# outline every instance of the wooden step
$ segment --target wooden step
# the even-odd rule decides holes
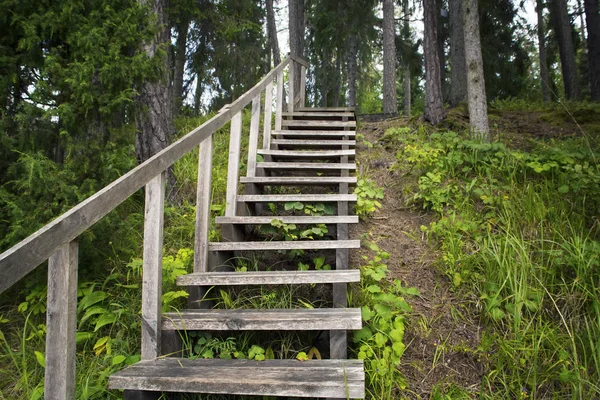
[[[239,182],[246,184],[250,183],[252,184],[268,186],[278,185],[299,186],[312,185],[327,186],[338,185],[342,183],[356,184],[357,180],[357,177],[350,176],[346,177],[334,176],[321,176],[309,177],[305,176],[293,177],[278,176],[276,177],[241,177]]]
[[[356,170],[356,163],[321,163],[283,162],[260,162],[255,166],[258,168],[276,170],[283,170],[287,171],[298,170],[315,170],[319,171],[328,170]]]
[[[240,360],[164,358],[139,362],[110,376],[108,385],[110,389],[197,393],[267,396],[323,398],[365,398],[364,380],[364,368],[362,360],[310,360],[306,361],[288,360],[266,360],[262,361]]]
[[[274,139],[270,141],[272,144],[284,147],[330,147],[353,146],[357,145],[355,140],[305,140],[283,139]]]
[[[289,127],[302,127],[317,128],[315,127],[324,128],[338,128],[342,127],[355,128],[356,126],[356,121],[328,121],[306,120],[282,120],[282,126]]]
[[[360,248],[360,240],[308,240],[304,241],[271,241],[249,242],[211,242],[208,247],[209,251],[252,251],[281,250],[289,250],[312,249],[318,250],[325,249]]]
[[[285,194],[283,195],[239,195],[236,199],[240,202],[249,202],[260,203],[279,202],[336,202],[340,201],[357,202],[357,194]]]
[[[361,308],[315,308],[313,309],[240,309],[184,310],[177,312],[164,313],[162,320],[162,330],[169,330],[236,331],[243,330],[254,330],[269,331],[273,330],[288,331],[295,330],[299,331],[318,330],[357,330],[362,329]]]
[[[354,113],[355,109],[354,107],[298,107],[300,108],[295,108],[296,111],[301,112],[349,112]]]
[[[297,271],[269,271],[247,272],[217,272],[195,273],[177,277],[177,285],[182,286],[209,286],[252,285],[272,285],[295,284],[313,284],[360,282],[360,270],[352,269],[354,270],[319,270]]]
[[[223,216],[215,218],[215,222],[219,224],[266,225],[270,225],[273,221],[278,220],[286,224],[330,224],[353,223],[358,223],[358,216],[354,215],[350,215],[348,216],[239,216],[229,217]]]
[[[351,112],[337,111],[338,112],[332,111],[300,111],[298,112],[286,112],[282,113],[282,117],[335,117],[344,118],[342,117],[354,118],[355,113]]]
[[[348,156],[355,157],[355,150],[325,150],[311,151],[289,150],[276,150],[260,149],[256,152],[261,155],[269,155],[273,157],[286,158],[332,159],[338,158],[342,156]]]
[[[345,136],[354,137],[356,134],[355,130],[347,131],[340,130],[336,131],[304,130],[300,131],[294,130],[273,130],[272,133],[273,136],[298,137],[316,137],[320,138],[335,137],[341,137]]]

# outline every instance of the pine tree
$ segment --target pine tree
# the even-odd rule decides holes
[[[383,0],[383,113],[393,115],[397,113],[396,74],[396,59],[395,36],[394,11],[394,5],[393,0]]]
[[[463,14],[462,7],[462,0],[449,0],[450,12],[450,34],[451,36],[450,43],[451,77],[450,88],[450,96],[449,100],[450,106],[454,107],[466,99],[467,86],[466,79],[466,67],[465,62]]]
[[[584,0],[584,4],[586,17],[586,23],[588,34],[588,59],[590,83],[591,95],[592,100],[596,101],[600,101],[600,18],[598,2],[597,0]]]
[[[543,8],[544,10],[543,0],[537,0],[537,5],[536,9],[537,15],[537,20],[538,48],[539,52],[540,74],[540,82],[543,101],[547,102],[551,100],[550,91],[550,80],[547,61],[546,52],[545,32],[544,27]]]
[[[567,7],[567,0],[552,0],[553,7],[552,11],[554,15],[553,19],[556,31],[559,46],[562,72],[565,94],[566,98],[572,100],[578,100],[580,97],[579,79],[577,70],[571,24],[570,24]]]
[[[425,60],[425,103],[424,118],[435,126],[444,119],[445,115],[443,104],[441,78],[441,72],[439,58],[439,53],[437,43],[437,23],[436,0],[423,0],[424,26],[424,39],[423,44]]]

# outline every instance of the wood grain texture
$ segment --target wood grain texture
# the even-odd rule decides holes
[[[257,162],[257,168],[262,169],[280,169],[289,171],[294,170],[339,170],[343,169],[354,170],[356,169],[356,163],[317,163],[309,162],[311,163],[293,162]]]
[[[296,93],[295,92],[295,86],[294,81],[295,83],[296,69],[296,64],[291,61],[289,65],[288,76],[288,91],[287,112],[294,112],[294,101]]]
[[[283,71],[279,71],[277,75],[276,85],[276,111],[275,130],[281,130],[282,126],[282,118],[284,98],[284,80]],[[267,149],[271,147],[269,146],[264,148]]]
[[[142,322],[141,355],[143,360],[153,359],[160,356],[161,328],[162,264],[163,230],[164,211],[165,174],[164,171],[146,185],[145,203],[144,236],[142,284]]]
[[[239,360],[201,359],[194,360],[169,358],[152,361],[142,361],[111,376],[109,380],[109,389],[116,389],[167,391],[173,391],[191,393],[202,393],[315,398],[337,397],[346,398],[364,398],[364,366],[361,360],[311,360],[302,362],[295,360],[269,360],[261,361]]]
[[[320,112],[300,111],[296,111],[292,113],[288,112],[284,112],[283,115],[285,117],[320,117],[318,118],[327,117],[336,117],[340,118],[345,117],[353,117],[355,113],[349,112]]]
[[[46,338],[45,399],[75,399],[75,375],[77,315],[77,291],[78,247],[77,241],[72,241],[58,247],[55,253],[50,257],[48,267],[48,280]]]
[[[251,120],[250,129],[248,150],[247,171],[247,176],[255,176],[256,172],[257,152],[258,146],[258,142],[260,119],[260,95],[259,95],[253,99],[252,103]]]
[[[211,193],[212,171],[212,161],[213,135],[210,135],[200,146],[199,154],[198,175],[196,210],[196,228],[195,235],[194,272],[206,272],[208,269],[208,237],[210,226],[210,209]]]
[[[328,186],[341,184],[341,182],[349,184],[354,184],[358,181],[356,177],[331,177],[325,176],[309,177],[305,176],[297,177],[285,177],[242,177],[240,180],[241,183],[249,183],[259,185],[271,185],[269,186],[278,185],[291,185],[295,186],[312,185]]]
[[[209,251],[252,251],[275,250],[312,249],[317,250],[347,248],[360,248],[360,240],[303,240],[299,241],[267,241],[253,242],[249,241],[245,242],[215,242],[209,243]]]
[[[356,146],[356,140],[311,140],[277,139],[273,139],[271,143],[281,146],[309,146],[320,147],[325,146],[329,147],[333,146],[337,147],[346,146]]]
[[[216,217],[216,224],[265,224],[270,225],[274,220],[278,220],[288,224],[290,223],[299,224],[326,224],[349,223],[358,223],[358,216],[258,216],[236,217],[230,217],[225,216],[221,217]]]
[[[270,147],[270,141],[272,129],[272,123],[273,89],[273,81],[270,81],[265,90],[265,102],[263,124],[263,148],[266,149]]]
[[[231,122],[228,165],[226,196],[226,203],[225,216],[235,216],[237,204],[236,199],[238,192],[238,184],[239,172],[242,120],[242,114],[240,110],[233,118]]]
[[[337,308],[333,309],[267,309],[203,310],[185,310],[177,312],[163,314],[162,329],[167,330],[200,330],[204,331],[241,330],[256,330],[265,331],[276,330],[287,331],[296,330],[300,331],[319,330],[357,330],[362,328],[361,310],[357,308]]]
[[[270,271],[248,272],[221,272],[199,273],[184,275],[177,278],[177,285],[182,286],[189,286],[198,285],[213,286],[222,285],[226,286],[233,285],[265,285],[335,283],[342,282],[360,282],[360,270],[310,270],[308,271]]]
[[[306,130],[299,131],[295,130],[283,130],[274,130],[272,133],[273,136],[283,136],[292,137],[296,136],[305,137],[309,137],[313,136],[319,138],[328,137],[332,137],[355,136],[355,131],[341,131],[343,130],[335,131]]]
[[[155,177],[197,146],[209,136],[224,125],[266,87],[266,85],[288,65],[290,59],[286,59],[263,78],[260,82],[231,104],[221,110],[218,114],[165,149],[102,189],[16,245],[0,255],[0,294],[50,257],[57,247],[77,237]]]
[[[355,109],[354,107],[302,107],[295,111],[302,112],[350,112],[354,113]]]
[[[339,157],[344,155],[353,156],[355,155],[355,152],[351,150],[329,150],[307,151],[278,150],[259,150],[257,154],[279,157],[307,158],[326,158]]]
[[[304,107],[305,103],[306,103],[305,99],[306,95],[306,69],[308,65],[301,64],[300,71],[300,88],[299,99],[300,99],[298,107]],[[295,58],[294,61],[296,61]]]
[[[357,202],[357,194],[287,194],[285,195],[242,195],[238,196],[238,202],[291,202],[295,201],[304,202],[333,202],[342,201]]]
[[[325,128],[336,127],[356,127],[356,121],[328,121],[306,120],[282,120],[282,126],[289,127],[321,127]]]

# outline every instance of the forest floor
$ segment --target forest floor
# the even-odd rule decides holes
[[[412,204],[411,186],[416,185],[415,178],[393,169],[398,149],[387,147],[383,137],[387,129],[405,127],[416,129],[424,122],[415,118],[399,118],[380,121],[360,121],[357,148],[358,175],[373,179],[385,192],[381,209],[371,217],[352,227],[351,238],[372,241],[391,255],[388,261],[389,279],[399,279],[405,287],[417,287],[421,296],[408,299],[414,311],[407,319],[405,336],[406,350],[401,360],[400,370],[406,380],[407,390],[402,392],[402,397],[420,399],[439,398],[440,393],[451,394],[455,388],[461,393],[477,397],[486,368],[486,355],[478,350],[484,328],[480,322],[479,314],[472,305],[478,300],[455,293],[452,283],[444,272],[436,245],[427,239],[421,228],[436,220],[435,214]],[[535,111],[490,110],[490,122],[493,137],[513,148],[528,149],[532,139],[549,139],[581,135],[580,127],[568,113]],[[450,111],[444,124],[436,128],[427,125],[427,131],[468,130],[468,117],[464,109],[457,108]],[[368,254],[368,249],[351,252],[351,265],[358,267],[363,261],[361,257]],[[594,136],[600,136],[600,125],[586,125],[586,130]],[[592,115],[593,121],[600,121],[600,116]]]

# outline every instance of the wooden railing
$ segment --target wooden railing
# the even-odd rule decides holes
[[[248,161],[249,167],[255,166],[259,132],[261,96],[265,92],[263,147],[268,148],[270,144],[274,79],[276,83],[275,129],[281,129],[284,97],[284,70],[288,67],[289,88],[288,111],[305,104],[305,79],[307,63],[299,58],[292,57],[283,61],[266,75],[260,82],[205,123],[165,149],[0,255],[0,294],[48,259],[48,280],[45,393],[45,399],[73,399],[75,387],[75,364],[78,252],[77,238],[85,231],[145,185],[145,201],[142,302],[142,336],[141,353],[142,359],[153,359],[160,356],[162,261],[165,178],[165,170],[200,144],[198,179],[196,236],[194,272],[208,271],[208,241],[213,134],[231,120],[228,174],[225,215],[230,216],[236,215],[243,109],[251,103],[252,107]],[[294,95],[293,78],[298,72],[302,78],[299,94]]]

